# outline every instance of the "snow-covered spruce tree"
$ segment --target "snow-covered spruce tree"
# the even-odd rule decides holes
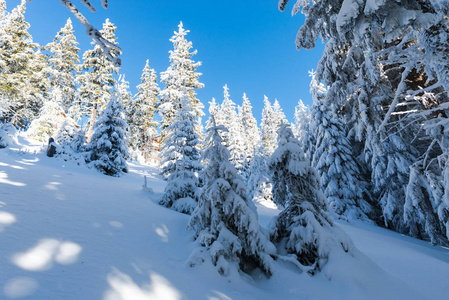
[[[274,112],[270,102],[269,101],[267,96],[264,96],[264,108],[262,112],[262,118],[260,127],[261,133],[261,140],[268,155],[271,155],[276,147],[277,129],[278,124],[275,123]]]
[[[89,118],[86,131],[88,142],[93,132],[93,127],[98,113],[104,109],[110,98],[112,89],[116,82],[113,75],[118,73],[119,69],[113,63],[104,53],[101,46],[94,41],[90,44],[94,45],[94,48],[86,51],[83,55],[83,61],[80,68],[83,73],[77,76],[77,82],[80,84],[79,91],[83,107],[83,116]],[[101,31],[102,36],[111,44],[117,45],[117,39],[115,35],[116,27],[107,18]],[[117,50],[112,50],[112,56],[117,57],[122,53]]]
[[[249,175],[249,170],[255,147],[260,141],[260,135],[256,120],[253,115],[252,110],[252,106],[248,98],[244,92],[242,106],[239,106],[238,110],[237,119],[240,123],[241,133],[240,132],[241,137],[243,161],[244,164],[243,169],[243,173],[247,175],[244,176],[246,179]]]
[[[186,89],[191,99],[191,106],[194,110],[194,115],[198,120],[195,126],[197,133],[201,136],[200,118],[204,115],[203,110],[203,105],[196,96],[196,89],[202,88],[205,85],[197,81],[202,74],[196,71],[199,66],[201,66],[201,62],[195,62],[191,59],[197,52],[196,50],[191,52],[192,46],[192,42],[188,42],[185,37],[189,31],[183,28],[183,23],[178,24],[178,32],[174,32],[174,36],[169,40],[173,43],[174,49],[170,51],[170,65],[166,71],[161,73],[161,81],[165,84],[165,88],[160,93],[160,100],[161,104],[159,108],[159,113],[161,117],[161,139],[162,143],[168,136],[170,132],[166,130],[170,125],[175,117],[181,97]]]
[[[148,160],[148,156],[152,150],[150,144],[150,138],[157,134],[158,123],[155,119],[155,115],[158,109],[160,103],[158,98],[160,91],[157,82],[157,75],[154,69],[151,69],[149,65],[149,61],[147,60],[141,76],[141,83],[137,87],[138,93],[136,94],[133,102],[135,107],[132,117],[134,128],[130,131],[137,131],[133,134],[138,138],[136,143],[138,148],[143,153],[146,162]]]
[[[58,32],[53,41],[45,46],[44,49],[49,50],[51,54],[46,57],[51,68],[51,88],[53,89],[58,88],[61,93],[61,104],[65,112],[73,111],[74,112],[80,109],[78,108],[71,108],[77,104],[75,100],[77,96],[75,77],[78,71],[78,64],[80,63],[78,43],[75,36],[71,20],[70,17],[63,28]]]
[[[161,165],[162,172],[170,174],[167,179],[167,185],[162,198],[159,202],[160,204],[186,214],[191,214],[197,205],[198,199],[197,199],[199,183],[198,174],[202,171],[203,167],[200,162],[200,155],[197,146],[200,142],[195,131],[195,117],[193,109],[190,105],[190,98],[186,92],[179,102],[180,107],[177,112],[172,124],[168,128],[170,133],[163,145],[163,150],[170,155],[165,158]],[[165,168],[171,169],[169,171],[164,172]]]
[[[247,183],[248,191],[248,195],[254,202],[263,203],[266,205],[272,204],[273,202],[272,186],[270,178],[270,173],[268,167],[268,156],[262,144],[260,143],[255,146],[250,166],[249,173],[249,177]]]
[[[237,117],[236,105],[230,97],[229,90],[226,84],[223,88],[224,90],[224,99],[216,115],[216,125],[222,125],[228,129],[228,132],[222,132],[222,138],[223,144],[230,152],[230,161],[236,168],[239,174],[245,177],[247,176],[245,166],[244,140],[243,142],[241,123]]]
[[[27,136],[35,140],[46,143],[50,137],[54,136],[53,135],[64,120],[66,116],[63,109],[60,104],[60,100],[61,94],[58,88],[52,91],[51,99],[44,101],[44,104],[39,113],[38,118],[34,119],[31,123],[27,132]]]
[[[127,125],[125,119],[124,110],[121,104],[119,91],[115,90],[112,94],[105,108],[100,114],[99,118],[95,123],[93,136],[87,147],[89,154],[89,164],[105,174],[111,176],[119,176],[123,173],[129,171],[125,160],[128,156],[128,150],[126,140],[126,129]]]
[[[316,142],[316,150],[312,159],[312,166],[316,168],[321,179],[320,181],[322,189],[328,201],[330,208],[337,214],[345,219],[356,219],[369,220],[369,216],[373,215],[373,210],[370,204],[364,200],[364,195],[366,190],[363,184],[359,179],[359,169],[352,155],[351,145],[346,137],[346,129],[341,119],[336,116],[336,107],[333,103],[329,106],[324,103],[320,103],[316,105],[319,113],[314,116],[315,120],[318,124],[315,131]]]
[[[272,174],[273,194],[275,203],[279,204],[285,207],[276,219],[276,227],[272,238],[287,253],[295,255],[302,269],[307,271],[311,274],[321,271],[331,256],[331,252],[341,250],[351,255],[354,250],[354,246],[347,235],[342,231],[334,226],[332,220],[326,213],[327,207],[326,199],[321,191],[317,174],[306,159],[298,140],[293,135],[290,125],[282,124],[279,129],[278,146],[269,161],[269,167]]]
[[[407,184],[406,200],[404,208],[404,219],[412,236],[420,238],[429,238],[432,244],[449,245],[445,232],[449,221],[449,207],[443,199],[444,191],[441,180],[436,176],[434,172],[430,170],[423,170],[424,160],[420,160],[410,167],[410,178],[408,186]],[[436,204],[435,208],[432,206]]]
[[[2,114],[2,122],[10,122],[15,126],[19,128],[27,128],[32,120],[37,116],[39,111],[43,104],[43,99],[48,95],[49,85],[48,73],[49,69],[42,54],[39,50],[39,45],[33,42],[28,30],[30,26],[25,20],[25,15],[26,1],[24,0],[11,13],[7,15],[3,29],[0,47],[0,96],[9,99],[9,109],[7,112]]]
[[[310,107],[305,105],[302,100],[299,100],[298,104],[295,108],[294,120],[294,124],[292,125],[292,129],[295,136],[298,139],[305,150],[304,152],[307,153],[307,149],[309,146],[309,142],[311,133],[310,130],[311,116],[311,112]]]
[[[211,146],[205,150],[204,157],[206,164],[204,172],[205,186],[200,196],[198,205],[191,217],[188,228],[195,230],[195,237],[202,247],[200,251],[208,253],[201,257],[197,252],[191,259],[191,266],[206,259],[205,255],[211,255],[212,263],[217,267],[219,274],[226,275],[236,269],[247,273],[251,272],[258,267],[266,274],[270,276],[273,272],[273,260],[270,255],[275,255],[275,248],[264,235],[261,231],[258,222],[255,207],[247,197],[246,189],[242,180],[234,167],[229,161],[230,153],[222,143],[219,131],[227,131],[223,125],[209,127],[207,137],[210,141]]]
[[[213,97],[211,102],[209,102],[209,117],[207,121],[206,122],[206,128],[205,126],[206,132],[212,127],[215,126],[214,123],[215,122],[216,122],[219,115],[220,107],[221,106],[217,103],[215,97],[214,99]],[[210,147],[210,144],[208,144],[208,140],[207,139],[203,139],[203,149],[206,149]],[[214,121],[212,120],[213,118],[214,120]]]

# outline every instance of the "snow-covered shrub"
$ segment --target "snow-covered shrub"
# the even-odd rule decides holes
[[[85,162],[86,158],[85,146],[86,140],[83,131],[77,128],[75,121],[71,118],[67,117],[64,121],[54,135],[54,139],[57,146],[56,152],[56,156],[61,158],[65,160],[73,160],[80,164]]]
[[[18,133],[16,129],[13,125],[9,124],[4,124],[0,125],[0,148],[5,148],[5,147],[17,145],[18,143],[17,139]]]

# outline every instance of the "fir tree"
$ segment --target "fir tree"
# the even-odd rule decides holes
[[[53,41],[45,46],[45,49],[51,52],[47,59],[49,64],[52,69],[51,84],[51,89],[60,89],[62,98],[60,100],[64,111],[71,112],[71,115],[76,115],[76,111],[81,109],[77,107],[71,108],[77,104],[75,100],[77,96],[75,77],[78,71],[79,57],[79,50],[72,24],[70,17],[64,27],[57,33],[57,34]]]
[[[198,173],[202,170],[202,166],[199,161],[200,157],[197,147],[199,143],[198,136],[195,132],[195,117],[193,109],[190,105],[189,93],[185,93],[184,97],[181,98],[180,107],[172,124],[168,127],[170,134],[164,144],[164,150],[170,155],[161,163],[161,169],[163,174],[170,174],[167,179],[168,183],[165,189],[165,193],[159,203],[167,207],[171,207],[177,211],[188,214],[192,213],[197,204],[197,196],[199,184]]]
[[[0,96],[9,99],[9,109],[7,113],[3,113],[1,122],[11,122],[14,126],[22,128],[27,128],[32,120],[37,116],[39,111],[43,104],[43,100],[48,94],[49,86],[48,73],[49,69],[42,54],[39,50],[39,45],[33,42],[28,30],[30,26],[25,20],[25,15],[26,1],[24,0],[7,16],[2,32],[2,41],[0,44]]]
[[[182,22],[178,25],[178,30],[170,40],[173,43],[174,49],[170,51],[170,65],[166,71],[161,73],[161,81],[165,84],[165,88],[161,91],[160,96],[161,104],[159,108],[159,113],[161,116],[161,140],[163,141],[168,137],[169,133],[167,129],[172,123],[179,105],[181,95],[186,89],[191,99],[191,105],[194,110],[194,114],[197,119],[196,130],[199,135],[201,132],[200,123],[200,119],[203,114],[202,110],[203,106],[200,101],[196,98],[196,90],[205,86],[197,80],[202,74],[195,71],[201,66],[201,62],[193,62],[192,57],[197,54],[197,50],[190,52],[192,48],[192,43],[187,41],[185,37],[189,31],[184,29]]]
[[[88,145],[89,156],[89,164],[105,174],[111,176],[119,176],[123,172],[127,173],[128,169],[126,162],[126,158],[128,157],[128,149],[126,143],[126,129],[127,125],[125,119],[124,111],[120,99],[120,94],[116,90],[111,96],[110,100],[107,104],[105,109],[100,114],[99,119],[95,122],[94,133],[90,142]]]
[[[141,84],[137,86],[138,93],[136,95],[133,103],[135,108],[132,114],[132,124],[134,132],[135,142],[137,146],[144,155],[147,162],[148,155],[152,149],[150,149],[150,140],[152,136],[156,135],[158,126],[158,122],[154,119],[159,106],[159,100],[158,98],[160,90],[157,84],[157,75],[154,69],[151,69],[149,65],[149,61],[147,60],[141,76]]]
[[[322,103],[316,105],[319,113],[314,116],[317,123],[315,134],[317,140],[316,145],[316,150],[312,159],[312,166],[316,168],[321,179],[320,181],[324,194],[328,200],[330,206],[335,213],[345,218],[370,220],[369,219],[373,212],[371,205],[363,199],[365,193],[365,189],[362,183],[358,178],[359,174],[358,166],[352,156],[352,151],[351,146],[346,136],[346,129],[342,121],[336,117],[335,105],[328,106]]]
[[[239,120],[241,131],[240,133],[241,137],[242,159],[243,163],[242,174],[246,179],[249,175],[249,170],[255,147],[260,141],[260,135],[256,120],[253,115],[252,111],[252,107],[250,102],[245,93],[244,92],[242,106],[239,107],[237,117],[238,122]]]
[[[275,122],[273,109],[269,101],[267,96],[264,96],[264,108],[262,112],[262,118],[260,128],[261,126],[261,140],[265,149],[270,156],[273,153],[276,146],[277,130],[277,125]]]
[[[91,42],[94,48],[86,51],[83,55],[83,62],[80,70],[84,72],[76,78],[80,85],[79,90],[83,108],[83,116],[90,118],[87,125],[88,128],[86,133],[89,140],[93,132],[93,126],[97,116],[97,112],[104,109],[110,98],[112,88],[116,82],[113,75],[118,74],[119,68],[115,66],[111,60],[103,53],[102,47],[95,42]],[[116,27],[107,18],[100,32],[105,39],[112,44],[117,45],[115,33]],[[112,50],[112,56],[117,57],[122,53],[117,50]]]
[[[228,130],[228,132],[222,132],[222,138],[223,144],[230,152],[230,162],[235,166],[238,171],[240,175],[244,175],[245,161],[244,151],[243,146],[241,122],[238,121],[237,114],[235,104],[230,97],[229,90],[226,84],[223,88],[224,88],[224,99],[215,117],[217,117],[216,124],[225,126]]]
[[[259,226],[255,209],[247,196],[244,184],[233,165],[229,163],[230,152],[223,145],[218,130],[224,131],[226,127],[222,126],[211,126],[207,132],[210,146],[205,152],[204,157],[207,163],[204,173],[205,181],[204,191],[200,195],[198,206],[193,213],[188,228],[195,230],[195,236],[202,247],[202,252],[208,252],[212,259],[212,263],[217,267],[219,273],[227,276],[234,267],[245,272],[251,272],[254,268],[259,268],[269,275],[273,273],[273,261],[270,255],[275,255],[275,249],[262,233]],[[192,258],[191,265],[195,265],[195,258]]]
[[[321,191],[317,174],[306,159],[298,140],[294,137],[290,125],[282,124],[279,131],[278,146],[269,161],[269,168],[272,173],[273,193],[275,203],[279,204],[285,208],[276,219],[276,226],[273,238],[288,253],[295,255],[302,269],[314,274],[322,269],[330,258],[332,251],[341,251],[352,253],[354,248],[349,238],[340,230],[334,226],[332,221],[326,213],[327,207],[326,199]]]

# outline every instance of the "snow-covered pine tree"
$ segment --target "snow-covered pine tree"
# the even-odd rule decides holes
[[[39,50],[39,45],[33,42],[28,30],[30,26],[25,20],[26,1],[24,0],[7,16],[2,31],[2,40],[0,44],[0,97],[5,98],[9,100],[9,110],[3,113],[1,121],[5,123],[11,122],[14,126],[22,128],[27,128],[32,120],[37,117],[39,111],[43,104],[43,99],[48,95],[49,85],[48,73],[49,69],[42,54]]]
[[[40,111],[38,118],[34,119],[31,123],[27,132],[27,136],[35,140],[46,143],[50,137],[54,136],[53,135],[64,120],[66,116],[63,109],[60,104],[61,94],[58,88],[52,91],[50,99],[45,101],[43,106]]]
[[[94,48],[86,51],[83,55],[83,61],[80,68],[83,73],[77,76],[77,82],[80,84],[79,91],[83,107],[83,116],[89,118],[86,131],[88,142],[93,132],[93,127],[97,116],[97,112],[101,112],[105,107],[111,95],[111,88],[115,85],[116,81],[112,75],[118,74],[119,68],[115,66],[111,60],[104,54],[101,46],[94,41],[90,44],[94,45]],[[107,18],[100,33],[110,44],[117,45],[117,37],[115,36],[116,26]],[[112,50],[112,56],[117,57],[122,53],[117,50]]]
[[[238,171],[239,175],[248,176],[245,172],[245,164],[244,143],[242,139],[242,131],[241,124],[237,117],[236,105],[230,97],[229,89],[226,84],[223,88],[224,90],[224,99],[216,115],[216,124],[225,126],[229,131],[222,133],[222,138],[223,144],[230,152],[230,161]]]
[[[446,235],[446,229],[449,224],[449,207],[443,199],[444,191],[441,180],[435,175],[434,171],[428,170],[423,170],[424,160],[420,160],[410,167],[410,179],[407,186],[406,197],[406,201],[404,207],[404,220],[409,229],[411,236],[422,238],[429,238],[432,244],[448,245],[448,239]]]
[[[125,160],[128,156],[128,150],[126,140],[126,129],[127,125],[125,119],[124,110],[121,104],[120,95],[117,89],[112,94],[109,101],[104,109],[95,123],[93,136],[87,147],[89,154],[89,164],[105,174],[111,176],[119,176],[123,173],[129,171]]]
[[[167,185],[162,198],[159,202],[160,204],[186,214],[191,214],[197,205],[198,199],[197,199],[199,183],[198,174],[202,171],[203,167],[200,162],[200,155],[197,147],[200,142],[195,131],[196,118],[192,107],[190,107],[190,99],[189,94],[185,92],[179,103],[180,107],[177,112],[172,124],[168,128],[170,133],[163,145],[163,150],[170,155],[165,158],[161,165],[161,170],[163,174],[170,174],[167,179]]]
[[[77,89],[75,81],[75,77],[78,72],[78,64],[80,63],[78,43],[75,36],[71,20],[70,17],[63,28],[58,32],[53,41],[45,46],[44,49],[49,50],[51,54],[46,57],[51,68],[51,88],[54,89],[56,88],[60,90],[61,96],[61,104],[65,112],[69,113],[72,117],[76,111],[81,109],[77,107],[73,107],[79,104],[75,100],[77,96]]]
[[[262,112],[262,118],[260,127],[261,133],[261,140],[268,155],[271,155],[276,147],[277,129],[274,119],[274,114],[273,109],[269,101],[267,96],[264,96],[264,108]]]
[[[260,135],[256,120],[253,115],[252,110],[252,106],[248,98],[244,92],[242,106],[239,106],[237,118],[240,123],[241,133],[241,137],[243,156],[243,164],[244,162],[243,171],[244,176],[246,179],[249,175],[249,171],[250,165],[256,145],[260,142]]]
[[[212,126],[213,128],[214,124],[219,116],[220,106],[217,102],[216,104],[216,99],[214,98],[213,97],[211,102],[209,102],[209,117],[207,121],[206,122],[206,133]],[[208,140],[207,139],[203,139],[203,149],[206,149],[210,147],[210,144],[208,144]],[[214,118],[214,122],[213,121],[212,118]]]
[[[271,185],[270,174],[268,167],[268,155],[264,149],[263,144],[259,142],[254,149],[249,171],[249,177],[247,183],[248,190],[248,194],[249,198],[258,203],[262,203],[266,206],[273,204],[272,183]]]
[[[201,134],[200,118],[205,114],[202,112],[203,106],[196,96],[196,89],[202,88],[205,85],[197,81],[202,74],[196,71],[199,66],[201,66],[201,62],[193,62],[192,57],[197,54],[197,50],[190,52],[192,46],[192,42],[188,42],[185,37],[189,31],[183,28],[183,23],[178,24],[178,30],[170,40],[173,43],[174,49],[170,51],[170,65],[166,71],[161,73],[161,81],[165,84],[165,88],[160,93],[160,100],[161,104],[159,108],[159,113],[161,117],[161,139],[162,143],[168,137],[169,133],[167,130],[174,118],[180,101],[180,97],[186,88],[191,100],[191,105],[194,110],[195,117],[198,119],[196,126],[196,130],[199,135]]]
[[[295,255],[302,269],[314,274],[322,269],[331,257],[331,252],[336,251],[347,252],[349,256],[354,251],[354,247],[348,236],[342,231],[334,226],[330,217],[326,214],[327,206],[326,199],[321,191],[317,174],[306,159],[298,140],[293,135],[290,125],[282,124],[279,129],[278,146],[269,161],[269,167],[272,174],[273,194],[275,203],[285,207],[276,219],[276,226],[273,238],[287,253]]]
[[[280,124],[288,123],[288,122],[284,113],[277,99],[275,99],[275,100],[272,107],[273,111],[273,115],[274,125],[275,123],[277,128]]]
[[[141,83],[137,87],[138,92],[135,96],[134,102],[135,108],[132,119],[133,119],[134,126],[139,132],[135,135],[140,137],[137,144],[140,150],[144,155],[146,161],[148,161],[148,156],[152,150],[151,148],[150,138],[157,134],[158,123],[155,119],[155,115],[158,109],[160,103],[158,98],[160,91],[157,82],[157,75],[154,69],[151,69],[149,65],[149,61],[147,60],[141,76]]]
[[[222,142],[219,132],[227,130],[223,125],[209,127],[207,134],[211,146],[205,150],[203,159],[207,162],[204,172],[205,186],[200,196],[198,205],[191,217],[188,227],[194,230],[197,241],[202,247],[200,252],[207,253],[202,257],[197,257],[198,253],[191,258],[191,266],[195,265],[198,260],[204,261],[206,255],[210,255],[212,262],[217,268],[219,273],[226,276],[236,269],[249,273],[258,267],[265,273],[269,275],[273,273],[273,260],[270,255],[275,255],[275,248],[267,239],[261,231],[258,223],[257,216],[254,206],[248,198],[245,186],[233,165],[229,162],[230,154]],[[212,120],[214,126],[216,121]]]
[[[345,219],[356,219],[369,220],[369,216],[373,215],[373,208],[364,198],[366,190],[363,184],[359,179],[359,169],[356,162],[353,158],[351,145],[346,137],[346,129],[341,119],[336,116],[336,108],[335,104],[325,104],[324,102],[315,104],[318,112],[314,117],[317,124],[315,129],[316,145],[316,150],[312,159],[312,166],[316,168],[321,179],[320,182],[324,194],[328,200],[330,208],[337,214]]]
[[[292,129],[295,136],[298,139],[305,150],[304,151],[307,157],[307,150],[309,146],[310,134],[311,136],[310,127],[310,123],[312,122],[311,118],[311,112],[310,107],[305,105],[302,100],[299,100],[298,104],[295,108],[294,120],[294,124],[292,125]]]

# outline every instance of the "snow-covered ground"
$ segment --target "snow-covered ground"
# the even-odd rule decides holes
[[[166,185],[157,175],[156,169],[146,166],[130,164],[130,173],[119,178],[109,177],[91,169],[45,156],[40,145],[32,144],[21,137],[20,145],[0,150],[0,299],[87,300],[206,299],[391,299],[449,299],[447,288],[449,280],[449,249],[438,247],[387,230],[362,223],[339,223],[340,227],[347,232],[361,251],[354,260],[336,258],[322,273],[314,277],[302,273],[289,263],[277,261],[275,274],[269,279],[264,278],[254,279],[248,276],[222,277],[209,262],[192,268],[186,263],[194,247],[191,233],[185,230],[189,217],[164,208],[155,203]],[[260,223],[265,226],[277,212],[275,208],[258,205]],[[145,174],[154,194],[141,190]]]

